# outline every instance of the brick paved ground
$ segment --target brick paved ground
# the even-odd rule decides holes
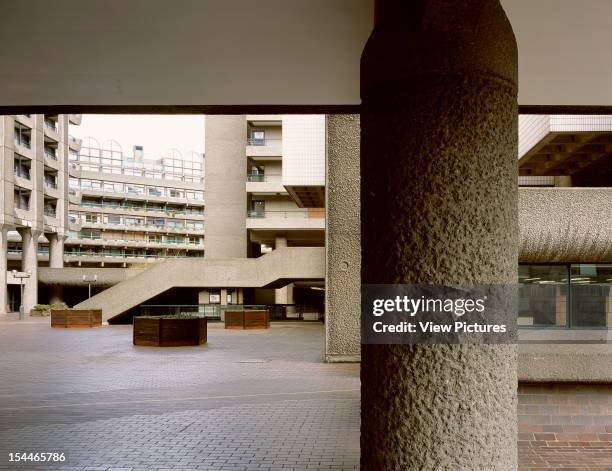
[[[107,326],[95,329],[50,329],[47,319],[30,319],[20,323],[5,317],[0,322],[0,469],[133,470],[270,469],[357,469],[359,460],[359,366],[354,364],[329,365],[322,362],[324,329],[321,324],[276,324],[268,331],[226,331],[214,326],[209,329],[209,344],[204,347],[159,348],[131,346],[131,326]],[[67,461],[57,465],[12,464],[7,461],[10,452],[58,451],[66,453]]]
[[[554,469],[565,471],[612,471],[612,385],[600,384],[520,384],[519,389],[518,417],[519,421],[519,471],[533,471]]]
[[[16,321],[14,316],[0,316],[0,470],[64,469],[77,471],[140,470],[358,469],[359,457],[359,366],[354,364],[323,364],[324,327],[319,324],[276,324],[268,331],[227,331],[211,325],[208,346],[172,348],[132,347],[130,326],[110,326],[94,329],[50,329],[48,318]],[[519,470],[612,471],[612,386],[574,386],[522,385],[519,392]],[[67,461],[59,465],[11,464],[6,461],[10,452],[58,451],[66,453]]]

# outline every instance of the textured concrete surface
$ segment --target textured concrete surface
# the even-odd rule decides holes
[[[137,275],[107,289],[74,307],[80,309],[102,309],[105,321],[123,313],[129,309],[173,287],[200,287],[223,288],[229,285],[237,288],[248,287],[263,287],[279,280],[322,280],[325,275],[325,264],[324,247],[285,247],[256,258],[228,259],[209,260],[205,259],[168,259]]]
[[[326,238],[326,357],[327,361],[360,361],[360,307],[361,285],[360,269],[361,265],[360,212],[360,165],[359,161],[360,129],[358,115],[327,115],[327,144],[326,219],[327,223]]]
[[[519,350],[518,377],[520,381],[529,382],[559,382],[612,383],[612,344],[520,344]]]
[[[362,281],[366,283],[516,283],[517,238],[517,52],[512,30],[498,1],[452,3],[434,0],[422,2],[382,2],[377,25],[362,55],[361,173]],[[362,385],[361,466],[363,470],[406,469],[454,470],[459,469],[515,470],[517,466],[516,429],[516,346],[405,346],[363,345],[362,350]]]
[[[612,188],[521,188],[519,192],[519,260],[524,263],[529,262],[610,262],[612,258]]]
[[[359,366],[352,364],[324,364],[324,327],[319,323],[274,323],[268,331],[225,331],[220,324],[210,324],[207,346],[170,348],[136,347],[132,345],[131,326],[107,326],[92,330],[50,329],[48,319],[29,318],[27,322],[3,321],[7,316],[0,316],[0,341],[2,357],[0,374],[0,470],[69,469],[74,471],[119,469],[135,471],[156,470],[282,470],[359,469]],[[28,463],[19,466],[6,461],[10,452],[66,452],[67,460],[55,466]]]
[[[205,255],[206,259],[243,258],[247,257],[247,232],[245,225],[247,210],[247,201],[245,197],[247,125],[244,115],[208,115],[205,121],[206,184],[204,193],[206,205],[206,235],[204,243]]]

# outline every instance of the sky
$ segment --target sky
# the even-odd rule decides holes
[[[102,144],[107,140],[114,139],[121,145],[124,154],[131,156],[134,145],[144,145],[144,159],[156,159],[160,157],[170,148],[176,148],[184,155],[191,151],[204,153],[204,115],[101,115],[83,114],[81,126],[70,125],[70,135],[78,138],[93,137]]]

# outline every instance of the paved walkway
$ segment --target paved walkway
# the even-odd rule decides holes
[[[132,470],[167,470],[359,469],[359,366],[354,364],[326,364],[322,362],[324,329],[321,324],[295,323],[274,324],[269,331],[225,331],[217,325],[210,326],[208,346],[171,348],[134,347],[131,342],[131,326],[106,326],[94,329],[50,329],[48,318],[30,318],[20,322],[12,315],[0,318],[0,469]],[[10,452],[57,452],[65,454],[66,460],[57,464],[27,462],[22,464],[8,462]]]

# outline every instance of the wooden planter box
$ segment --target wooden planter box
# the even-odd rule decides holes
[[[133,335],[133,344],[140,346],[156,346],[163,347],[186,346],[195,346],[207,343],[207,318],[173,318],[134,316]]]
[[[243,311],[225,311],[225,329],[238,329],[242,330],[247,329],[265,329],[269,328],[269,310],[247,310]]]
[[[102,322],[102,310],[55,310],[51,310],[51,327],[60,328],[88,328],[101,326]]]

